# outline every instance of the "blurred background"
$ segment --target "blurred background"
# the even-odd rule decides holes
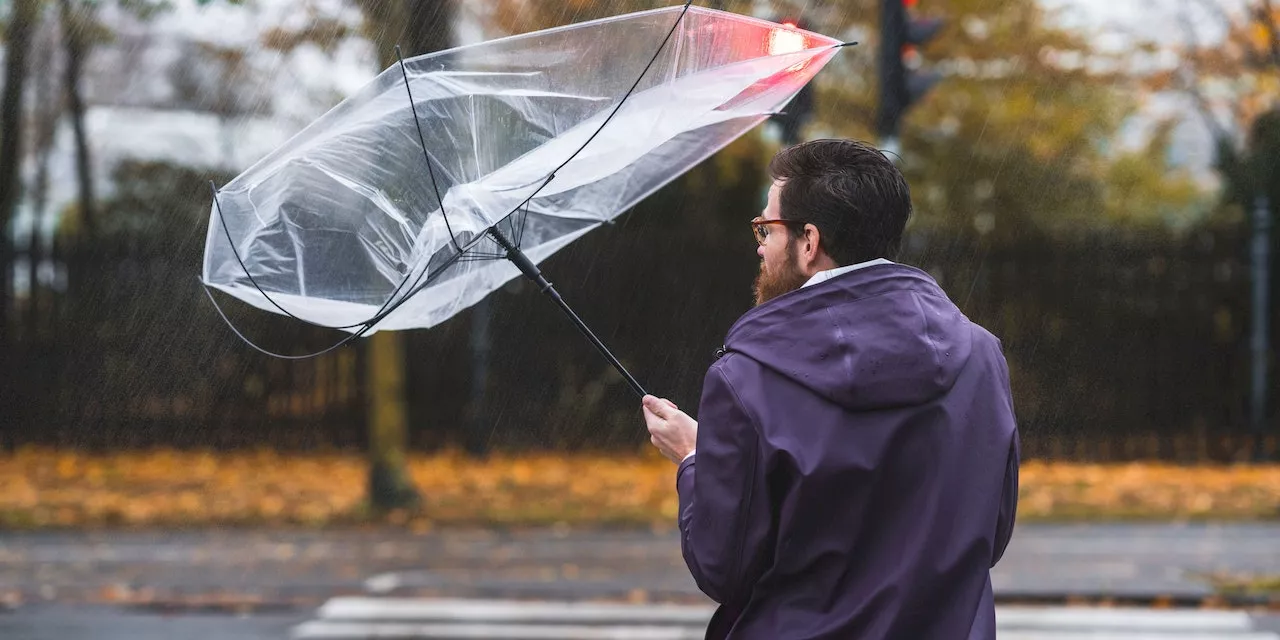
[[[413,568],[389,590],[472,596],[608,596],[637,600],[698,598],[678,563],[673,468],[650,451],[635,399],[624,382],[533,288],[517,281],[433,330],[382,333],[314,360],[276,361],[247,348],[223,324],[197,282],[210,213],[209,180],[222,185],[391,64],[397,43],[409,55],[673,3],[645,0],[13,0],[3,3],[3,92],[0,96],[0,455],[0,597],[18,616],[36,603],[119,603],[170,610],[293,611],[339,593],[365,593],[370,575]],[[644,385],[686,408],[696,407],[705,371],[733,320],[749,309],[757,260],[748,222],[763,206],[768,158],[783,145],[824,136],[866,139],[898,154],[916,205],[900,260],[931,272],[965,313],[1004,340],[1025,454],[1019,531],[998,584],[1004,603],[1131,600],[1139,606],[1275,607],[1280,586],[1280,428],[1274,395],[1280,192],[1280,4],[1265,0],[708,0],[695,3],[782,22],[860,44],[842,51],[783,113],[542,265],[547,276]],[[262,345],[286,354],[315,350],[341,337],[229,301],[231,320]],[[298,567],[295,581],[261,579],[252,566]],[[34,634],[54,619],[30,613],[8,631]],[[590,566],[610,567],[600,583],[583,576]],[[1166,549],[1145,566],[1134,556]]]

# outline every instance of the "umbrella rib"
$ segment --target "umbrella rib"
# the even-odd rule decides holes
[[[365,322],[337,327],[323,325],[296,316],[279,305],[258,285],[236,249],[218,199],[216,184],[210,182],[221,224],[233,253],[245,274],[260,294],[285,315],[311,325],[331,329],[360,328],[327,348],[307,355],[295,356],[274,353],[255,344],[235,327],[215,299],[208,284],[201,281],[207,296],[228,327],[246,344],[265,355],[290,360],[308,359],[328,353],[365,335],[375,325],[428,286],[453,264],[462,262],[505,258],[511,261],[529,278],[539,285],[542,291],[550,296],[620,373],[640,396],[645,394],[644,389],[565,302],[519,247],[523,237],[528,215],[528,205],[555,177],[557,172],[565,167],[589,145],[620,110],[658,59],[688,11],[693,0],[686,0],[681,12],[653,55],[615,107],[586,141],[547,176],[543,183],[509,213],[504,219],[525,210],[520,220],[511,222],[518,242],[512,243],[494,224],[488,228],[489,233],[506,252],[504,256],[471,251],[479,237],[469,243],[466,249],[461,247],[451,227],[439,189],[412,93],[405,63],[399,45],[395,47],[418,136],[434,192],[455,252],[423,282],[428,270],[423,270],[406,295],[395,301],[396,294],[409,282],[409,275],[404,279],[376,314]]]
[[[343,326],[330,326],[317,323],[296,316],[281,306],[264,291],[251,274],[236,248],[221,208],[215,183],[211,179],[210,184],[213,195],[213,200],[218,213],[218,217],[228,242],[229,247],[237,261],[253,286],[265,299],[287,316],[296,320],[319,327],[333,329],[348,329],[367,324],[367,321]]]
[[[572,154],[551,172],[547,180],[522,203],[516,209],[526,205],[543,189],[549,184],[559,170],[563,168],[585,149],[598,135],[620,110],[652,67],[687,13],[693,0],[687,0],[680,14],[649,61],[619,102],[591,136]]]
[[[208,285],[201,282],[207,296],[217,312],[234,334],[250,347],[265,355],[287,360],[302,360],[317,357],[333,351],[362,337],[367,333],[379,322],[427,286],[452,265],[463,260],[465,253],[458,253],[445,260],[442,264],[425,282],[420,282],[426,273],[425,269],[407,295],[376,315],[367,322],[348,326],[361,328],[328,347],[316,352],[302,355],[289,355],[276,353],[261,347],[249,339],[232,323],[214,297]],[[324,328],[336,328],[303,321]]]
[[[577,327],[624,378],[636,394],[643,397],[647,393],[640,384],[564,300],[517,244],[508,239],[495,224],[489,227],[488,232],[507,252],[506,257],[519,268],[521,272],[553,300]],[[508,214],[508,218],[528,206],[532,199],[553,180],[557,172],[579,155],[599,134],[620,110],[654,64],[689,10],[693,0],[687,0],[680,14],[644,68],[619,102],[591,136],[572,154],[551,172],[546,180],[531,194]]]
[[[289,317],[309,325],[327,329],[344,330],[360,327],[369,327],[382,320],[391,310],[387,308],[408,282],[412,271],[404,278],[374,315],[364,321],[351,324],[338,326],[326,325],[298,317],[282,307],[259,285],[248,269],[236,248],[220,204],[217,188],[214,182],[210,181],[214,204],[218,213],[218,218],[228,242],[229,247],[241,268],[256,290],[273,306]]]
[[[281,359],[290,360],[303,360],[320,356],[337,349],[363,336],[372,326],[367,324],[354,326],[361,326],[360,330],[347,336],[330,346],[317,352],[301,355],[290,355],[277,353],[264,349],[249,339],[232,323],[214,297],[208,285],[203,283],[204,291],[217,312],[224,322],[241,341],[262,354]]]
[[[219,220],[232,252],[243,271],[258,292],[269,302],[287,316],[303,323],[322,328],[340,330],[361,328],[328,347],[319,351],[303,355],[289,355],[276,353],[261,347],[249,339],[231,322],[213,296],[208,285],[199,279],[207,296],[217,312],[234,334],[250,347],[268,356],[289,360],[300,360],[314,358],[332,351],[361,337],[415,295],[423,290],[449,267],[467,258],[467,251],[459,249],[423,282],[422,278],[428,274],[426,268],[419,275],[409,293],[393,304],[396,294],[409,282],[409,274],[405,277],[375,315],[363,322],[341,326],[324,325],[294,315],[274,301],[258,284],[243,261],[235,247],[218,198],[216,185],[210,180],[213,197]],[[507,256],[499,256],[493,259],[500,259]]]
[[[444,219],[446,227],[455,250],[461,253],[462,249],[459,245],[450,225],[449,221],[433,170],[431,158],[425,143],[425,139],[417,112],[411,89],[406,67],[399,45],[396,45],[395,49],[404,80],[417,133],[426,163],[433,190],[439,204],[441,213]]]
[[[486,259],[492,257],[496,257],[500,258],[504,256],[493,256],[495,255],[476,251],[472,251],[460,259],[462,261],[472,261]]]
[[[516,242],[517,247],[522,246],[524,234],[529,214],[528,204],[523,207],[523,210],[520,214]]]

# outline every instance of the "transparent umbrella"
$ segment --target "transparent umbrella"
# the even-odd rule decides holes
[[[688,4],[549,29],[401,60],[215,193],[203,262],[202,283],[255,306],[309,323],[351,332],[331,349],[374,331],[433,327],[521,274],[537,282],[641,395],[644,391],[545,280],[535,265],[579,237],[615,217],[782,108],[830,59],[844,43],[790,26]]]

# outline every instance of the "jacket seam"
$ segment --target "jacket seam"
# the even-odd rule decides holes
[[[924,328],[924,336],[929,346],[937,366],[941,366],[942,362],[939,356],[937,345],[932,335],[930,322],[927,314],[923,308],[917,294],[912,293],[912,301],[915,305],[920,315]]]
[[[744,498],[737,517],[740,524],[734,543],[734,562],[728,576],[727,591],[736,591],[742,588],[738,583],[742,580],[744,567],[743,556],[748,525],[746,518],[750,516],[754,496],[755,478],[759,456],[759,429],[755,419],[747,410],[740,396],[724,371],[718,368],[717,373],[724,382],[736,405],[750,423],[754,439],[748,472],[745,476]],[[728,602],[732,598],[726,597],[724,601]]]
[[[1002,485],[1000,504],[997,510],[997,524],[990,567],[994,568],[1004,554],[1016,528],[1017,506],[1017,486],[1012,487],[1014,495],[1009,515],[1008,525],[1002,537],[1000,530],[1001,517],[1004,505],[1008,502],[1010,490],[1009,475],[1010,467],[1014,473],[1014,484],[1017,485],[1018,462],[1016,458],[1018,447],[1018,436],[1015,428],[1011,438],[1006,456],[1006,465]],[[998,552],[995,547],[999,547]]]

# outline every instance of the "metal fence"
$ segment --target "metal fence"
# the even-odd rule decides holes
[[[1027,457],[1095,460],[1156,459],[1191,461],[1243,459],[1250,450],[1276,450],[1274,413],[1266,433],[1248,431],[1249,285],[1243,244],[1237,237],[1206,232],[1186,238],[1115,237],[1028,241],[1006,248],[912,236],[904,260],[930,270],[966,313],[1001,337],[1008,357]],[[98,245],[59,248],[42,258],[34,292],[18,287],[3,364],[18,402],[3,422],[4,445],[29,443],[92,448],[163,446],[192,447],[363,448],[365,363],[360,345],[310,361],[276,361],[246,349],[222,325],[195,281],[197,250]],[[420,449],[463,443],[473,450],[562,448],[635,449],[645,445],[635,400],[622,382],[536,292],[515,283],[490,297],[482,315],[473,309],[436,328],[406,334],[412,444]],[[748,308],[755,256],[698,250],[699,235],[656,213],[646,225],[597,231],[545,265],[564,293],[643,382],[685,406],[696,406],[703,373],[733,320]],[[332,341],[334,335],[259,311],[238,309],[234,318],[251,334],[278,349],[301,351]],[[14,262],[18,282],[29,274],[27,254]]]

